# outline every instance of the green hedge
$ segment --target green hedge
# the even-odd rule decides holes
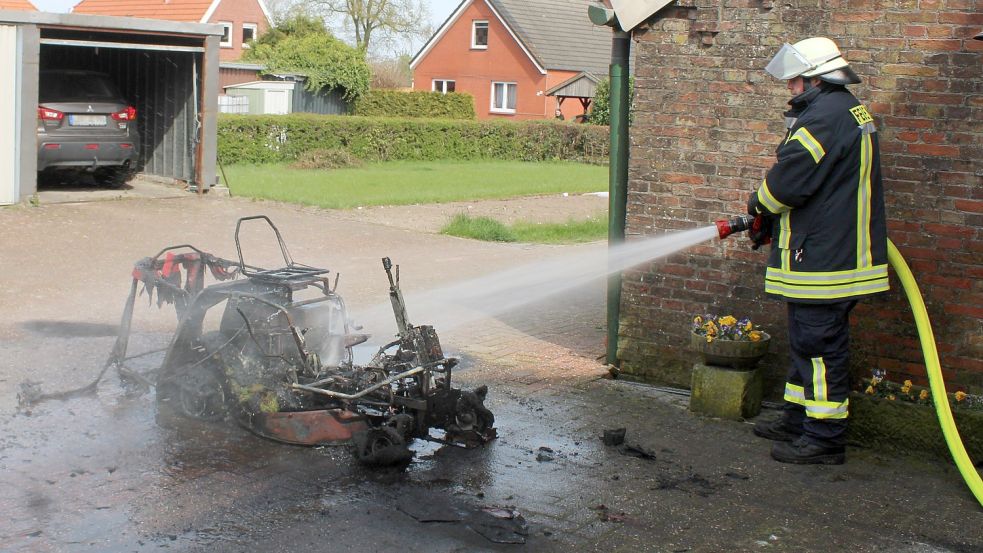
[[[231,164],[239,163],[256,164],[294,161],[305,152],[318,149],[342,149],[363,160],[453,160],[486,159],[538,161],[547,160],[573,160],[591,162],[606,162],[609,140],[607,127],[548,121],[479,121],[403,119],[304,114],[273,116],[221,115],[218,120],[218,155],[221,162]]]
[[[469,94],[463,93],[442,94],[435,92],[419,91],[371,90],[356,102],[353,113],[360,116],[389,117],[419,117],[449,119],[476,119],[473,97]]]

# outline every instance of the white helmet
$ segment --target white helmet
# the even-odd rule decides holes
[[[800,41],[793,45],[786,43],[766,66],[765,70],[774,77],[783,80],[788,80],[799,76],[807,78],[818,77],[822,80],[836,84],[853,84],[860,83],[861,79],[854,73],[834,42],[826,37],[815,37]]]

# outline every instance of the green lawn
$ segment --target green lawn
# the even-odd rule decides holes
[[[606,214],[602,217],[591,218],[584,220],[570,220],[564,223],[534,223],[521,221],[509,226],[489,217],[474,217],[464,214],[458,214],[441,230],[442,234],[487,241],[564,244],[597,241],[607,237],[608,221]]]
[[[294,169],[284,165],[239,165],[224,167],[231,195],[273,200],[329,208],[350,208],[360,206],[438,203],[561,193],[583,193],[607,190],[608,171],[606,167],[572,162],[452,161],[433,161],[429,162],[390,162],[369,164],[361,168],[324,171]]]

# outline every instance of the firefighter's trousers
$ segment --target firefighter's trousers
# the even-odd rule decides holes
[[[792,427],[801,428],[807,440],[827,447],[845,445],[848,411],[849,379],[849,315],[856,303],[856,299],[828,304],[787,303],[788,325],[791,359],[785,390],[785,421]]]

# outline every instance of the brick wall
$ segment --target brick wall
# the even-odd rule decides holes
[[[983,392],[983,88],[983,42],[970,39],[983,28],[983,0],[728,0],[677,0],[636,32],[636,114],[632,132],[627,233],[631,239],[668,230],[694,228],[745,210],[746,199],[762,180],[784,131],[781,113],[790,97],[783,83],[774,80],[761,69],[782,43],[825,35],[835,40],[864,82],[850,88],[871,109],[879,130],[890,236],[910,265],[926,299],[950,389]],[[752,252],[745,238],[703,244],[624,274],[619,356],[624,372],[663,383],[687,386],[694,355],[686,350],[690,320],[695,313],[713,312],[752,317],[774,335],[767,360],[769,390],[775,395],[782,384],[787,358],[784,303],[763,296],[764,252]],[[892,292],[862,302],[855,312],[852,344],[854,376],[866,376],[872,368],[886,369],[891,379],[925,381],[924,366],[912,317],[897,280],[892,276]]]

